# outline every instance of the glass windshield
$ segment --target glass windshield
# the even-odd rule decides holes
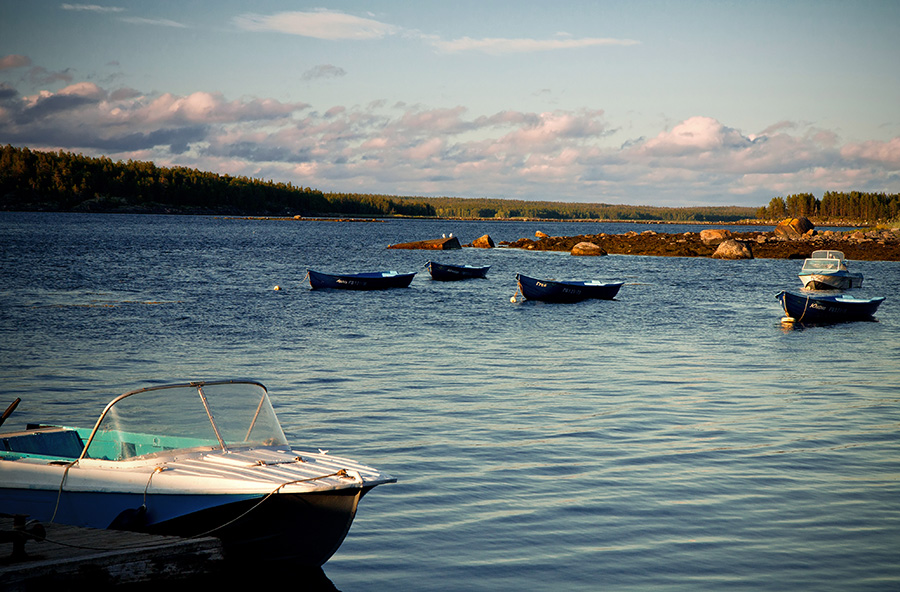
[[[85,457],[112,460],[123,460],[172,450],[190,448],[205,448],[227,450],[233,447],[286,445],[287,442],[270,402],[265,387],[254,382],[210,382],[158,387],[126,393],[109,404],[101,417],[85,450]]]
[[[836,271],[840,269],[840,262],[836,260],[818,259],[807,259],[803,266],[803,270],[808,271]]]

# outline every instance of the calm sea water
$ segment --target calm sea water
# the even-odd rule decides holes
[[[852,268],[866,275],[862,294],[887,296],[876,321],[785,330],[775,293],[800,287],[797,260],[728,261],[630,256],[592,258],[504,249],[436,252],[386,250],[388,244],[455,233],[464,243],[487,233],[497,242],[533,236],[536,230],[558,235],[652,229],[675,233],[698,228],[630,225],[425,221],[353,222],[239,220],[197,217],[0,213],[0,372],[4,400],[24,399],[6,428],[37,420],[90,424],[111,396],[147,384],[205,378],[251,378],[266,383],[291,442],[361,460],[398,476],[398,484],[378,487],[364,499],[349,536],[320,575],[340,590],[898,590],[900,577],[900,263],[853,261]],[[616,300],[566,305],[511,301],[517,271],[535,276],[626,281]],[[309,290],[304,278],[308,267],[324,271],[421,270],[409,289],[369,293]],[[454,283],[432,282],[422,265],[430,258],[447,263],[492,264],[488,279]]]

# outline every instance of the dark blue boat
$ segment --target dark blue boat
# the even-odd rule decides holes
[[[429,272],[433,280],[442,281],[455,281],[476,278],[485,278],[490,266],[451,265],[428,261],[425,265]]]
[[[308,273],[311,289],[323,289],[327,288],[353,290],[380,290],[394,288],[404,288],[408,287],[416,273],[399,273],[395,271],[370,272],[338,275],[322,273],[309,269]]]
[[[526,299],[553,302],[576,302],[588,299],[599,299],[610,300],[615,297],[624,282],[602,283],[597,281],[553,280],[545,280],[532,278],[518,273],[516,277],[518,284],[519,290]]]
[[[781,291],[776,295],[776,299],[780,300],[786,315],[784,322],[813,323],[828,323],[859,320],[870,320],[885,299],[884,297],[868,298],[859,298],[847,296],[842,294],[836,295],[799,294],[788,291]]]

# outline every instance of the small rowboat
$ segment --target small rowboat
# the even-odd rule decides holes
[[[610,300],[615,297],[624,282],[602,283],[597,281],[555,280],[546,280],[533,278],[518,273],[516,277],[518,284],[519,290],[526,299],[553,302],[576,302],[587,299],[599,299]]]
[[[485,278],[490,266],[451,265],[428,261],[425,265],[429,272],[433,280],[442,281],[455,281],[476,278]]]
[[[309,269],[308,274],[311,289],[327,289],[366,290],[380,290],[394,288],[407,288],[410,284],[416,273],[399,273],[395,271],[371,272],[337,275],[323,273]]]
[[[798,294],[788,291],[781,291],[776,295],[776,299],[780,300],[786,315],[782,322],[814,323],[821,322],[836,322],[860,320],[870,320],[885,299],[884,297],[868,298],[857,298],[844,295],[828,295]]]

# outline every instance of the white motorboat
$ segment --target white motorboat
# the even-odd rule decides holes
[[[215,536],[221,538],[226,555],[256,561],[291,561],[293,565],[319,566],[329,559],[345,538],[362,496],[378,484],[393,483],[396,479],[373,468],[319,451],[315,453],[295,450],[287,442],[264,385],[250,381],[214,381],[150,387],[122,394],[107,405],[92,429],[29,425],[25,431],[0,433],[0,513],[25,514],[35,520],[98,528],[113,528],[182,536]]]
[[[818,290],[840,290],[861,287],[863,275],[858,273],[852,273],[848,270],[843,252],[834,250],[817,250],[812,253],[810,258],[806,258],[799,274],[800,279],[805,289]]]

